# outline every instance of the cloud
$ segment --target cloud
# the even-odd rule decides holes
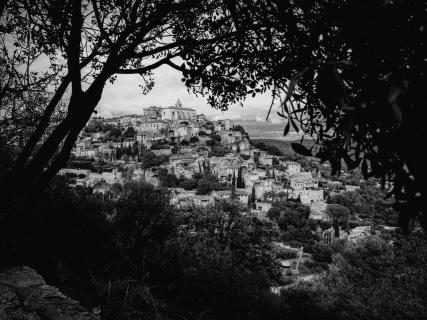
[[[142,114],[143,108],[154,105],[164,107],[172,105],[179,99],[184,106],[193,108],[199,113],[203,113],[211,119],[215,120],[222,119],[245,120],[265,119],[271,100],[271,94],[268,93],[254,97],[248,97],[243,103],[243,107],[237,104],[229,107],[229,110],[225,111],[216,110],[209,106],[205,98],[189,93],[186,87],[181,81],[181,76],[179,72],[167,66],[162,66],[154,71],[154,76],[155,86],[148,94],[143,95],[140,86],[142,80],[139,75],[119,75],[114,84],[107,83],[104,89],[103,95],[97,109],[99,115],[106,117],[128,114]]]

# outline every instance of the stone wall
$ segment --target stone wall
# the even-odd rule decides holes
[[[44,280],[35,270],[25,266],[21,266],[6,270],[0,270],[0,320],[69,320],[100,320],[99,316],[86,310],[76,301],[69,298],[64,295],[55,287],[47,285]]]

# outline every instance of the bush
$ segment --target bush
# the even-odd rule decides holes
[[[201,179],[198,181],[196,194],[199,195],[205,195],[211,193],[213,190],[213,186],[211,182],[211,181],[205,179]]]
[[[192,190],[197,188],[197,183],[199,182],[195,179],[187,179],[185,180],[180,182],[179,185],[181,187],[185,189],[186,190]]]
[[[328,270],[329,268],[329,264],[325,262],[320,262],[312,260],[308,260],[303,264],[308,268],[309,272],[307,273],[321,273]]]
[[[293,259],[297,258],[297,251],[295,250],[285,249],[281,249],[277,251],[277,256],[278,258],[287,260],[288,259]]]
[[[332,263],[332,256],[333,252],[332,248],[328,245],[319,243],[316,243],[312,248],[312,256],[315,261],[320,262],[328,263]]]
[[[194,136],[190,138],[190,143],[198,143],[199,142],[199,138],[196,136]]]
[[[208,157],[224,157],[227,152],[227,151],[223,146],[219,145],[214,145],[216,146],[212,146],[212,148],[208,155],[210,156]]]
[[[167,155],[162,155],[158,156],[152,152],[150,151],[143,151],[142,154],[141,158],[142,162],[142,167],[145,169],[160,166],[160,165],[169,161],[169,156]]]

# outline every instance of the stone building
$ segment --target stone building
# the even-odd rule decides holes
[[[161,110],[161,119],[164,120],[176,121],[183,120],[191,120],[196,119],[196,113],[195,109],[182,107],[182,105],[179,100],[178,101],[175,106],[166,107]]]
[[[220,131],[221,143],[226,144],[232,144],[240,142],[243,138],[241,132],[237,131],[222,131],[221,133]]]
[[[145,119],[150,121],[155,120],[161,120],[162,118],[162,109],[161,107],[151,106],[147,108],[143,108],[143,115]]]
[[[158,133],[164,130],[168,129],[168,124],[166,121],[160,120],[153,120],[148,122],[142,123],[137,127],[137,131],[140,132],[149,132]]]

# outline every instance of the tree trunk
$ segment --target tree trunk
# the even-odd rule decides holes
[[[77,94],[71,97],[66,118],[57,126],[39,149],[25,167],[17,166],[12,171],[4,187],[7,192],[11,197],[18,196],[25,204],[26,209],[32,206],[37,200],[46,188],[53,177],[66,163],[79,133],[83,129],[101,98],[103,85],[83,93]]]
[[[15,162],[14,167],[10,170],[10,175],[15,177],[17,173],[21,171],[22,172],[28,161],[37,143],[40,139],[47,128],[48,128],[51,117],[70,82],[70,77],[66,76],[49,103],[46,108],[41,119],[37,126],[36,130],[34,131],[29,139],[25,145],[22,151]]]

